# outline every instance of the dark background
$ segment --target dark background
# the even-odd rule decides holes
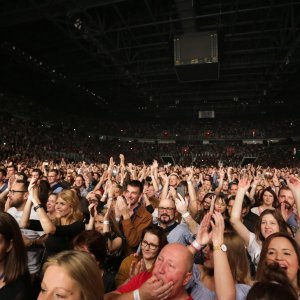
[[[297,117],[299,113],[300,11],[300,1],[285,0],[269,1],[262,0],[236,1],[135,0],[131,1],[114,0],[106,1],[81,0],[75,1],[29,1],[1,1],[0,8],[0,92],[24,95],[24,101],[33,100],[46,106],[80,114],[122,119],[198,119],[198,110],[214,110],[216,118],[276,118]],[[196,32],[218,32],[218,44],[219,80],[206,81],[205,72],[196,70],[205,80],[201,81],[180,82],[174,69],[173,37],[192,34]],[[199,56],[206,51],[205,47],[199,50]],[[199,48],[199,42],[195,41],[194,47]],[[191,53],[198,53],[193,47]]]

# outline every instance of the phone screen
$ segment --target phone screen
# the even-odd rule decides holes
[[[185,188],[182,184],[182,186],[178,186],[176,190],[178,194],[180,194],[182,197],[183,199],[185,196]]]

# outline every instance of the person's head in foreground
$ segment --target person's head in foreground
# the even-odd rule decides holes
[[[63,251],[54,256],[50,257],[44,265],[43,268],[43,277],[41,285],[41,289],[38,300],[49,299],[89,300],[103,300],[103,285],[101,273],[94,258],[90,254],[79,251]]]
[[[262,272],[260,277],[260,281],[257,282],[253,285],[248,294],[246,300],[279,300],[283,299],[288,300],[297,300],[298,298],[297,291],[292,285],[289,279],[285,270],[276,262],[272,263],[266,264]]]
[[[257,280],[260,281],[263,276],[264,270],[269,264],[276,263],[279,265],[282,270],[284,270],[293,287],[297,290],[299,290],[300,284],[300,272],[299,268],[300,264],[300,252],[299,247],[297,243],[292,237],[287,234],[278,232],[269,236],[263,243],[260,259],[257,271]]]

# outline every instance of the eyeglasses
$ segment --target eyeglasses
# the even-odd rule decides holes
[[[22,190],[9,190],[9,194],[10,192],[13,196],[15,194],[13,193],[22,192],[24,193],[28,191],[24,190],[26,191]]]
[[[175,209],[176,208],[166,207],[158,207],[159,212],[160,211],[165,211],[163,210],[170,212],[174,211]]]
[[[146,248],[148,245],[151,250],[156,250],[158,247],[159,246],[151,243],[149,243],[145,240],[143,240],[141,244],[142,246],[142,247]]]

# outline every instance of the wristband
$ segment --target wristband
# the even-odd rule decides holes
[[[104,225],[109,225],[111,223],[109,221],[105,220],[103,222]]]
[[[119,222],[121,218],[119,217],[115,217],[115,219],[118,223]]]
[[[204,247],[200,244],[195,240],[190,244],[198,251],[199,251]]]
[[[134,300],[141,300],[139,292],[139,290],[137,289],[133,291],[133,296]]]
[[[191,184],[192,183],[189,179],[187,182],[187,184]]]
[[[101,197],[106,198],[107,196],[107,194],[103,194],[103,196]]]
[[[186,217],[190,216],[190,212],[188,211],[183,214],[182,215],[183,218],[188,218]]]

